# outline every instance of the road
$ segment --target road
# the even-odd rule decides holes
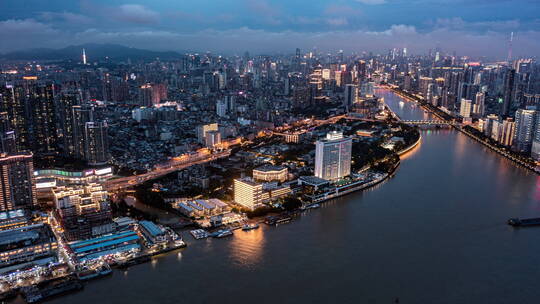
[[[143,183],[147,181],[161,177],[172,172],[184,169],[194,165],[205,163],[230,156],[230,150],[226,150],[221,152],[203,154],[199,154],[184,157],[178,160],[173,160],[164,165],[161,165],[146,173],[125,177],[108,180],[105,184],[106,191],[115,191],[132,187]]]

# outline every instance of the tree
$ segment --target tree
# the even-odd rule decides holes
[[[297,198],[293,197],[288,197],[284,199],[283,208],[287,210],[287,211],[291,211],[299,208],[302,206],[302,202]]]

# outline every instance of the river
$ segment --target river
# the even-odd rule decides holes
[[[397,297],[400,303],[538,303],[540,289],[537,282],[540,275],[540,228],[514,229],[506,225],[507,218],[540,216],[540,178],[532,172],[521,168],[454,130],[422,130],[423,143],[406,155],[394,177],[372,189],[334,200],[288,224],[277,227],[264,227],[250,232],[236,231],[232,238],[195,241],[186,233],[188,247],[182,251],[158,257],[151,263],[135,266],[126,271],[115,271],[114,276],[90,282],[83,291],[55,299],[51,303],[252,303],[393,303]],[[430,117],[423,110],[387,91],[376,91],[402,119],[422,119]]]

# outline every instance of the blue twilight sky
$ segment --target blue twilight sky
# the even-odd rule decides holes
[[[384,52],[393,47],[407,47],[410,53],[425,53],[429,49],[438,47],[448,52],[456,51],[459,55],[506,57],[510,33],[515,32],[514,55],[535,56],[540,53],[540,0],[332,0],[106,0],[0,0],[0,53],[26,48],[49,47],[53,48],[82,43],[115,43],[156,50],[187,50],[240,53],[246,50],[256,53],[292,52],[296,48],[309,49],[316,47],[322,51],[334,51],[342,49],[348,53],[365,51]]]

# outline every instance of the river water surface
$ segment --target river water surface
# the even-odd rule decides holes
[[[57,298],[50,303],[274,303],[393,303],[399,297],[399,303],[538,303],[540,298],[540,228],[513,229],[505,224],[509,217],[540,217],[540,178],[533,173],[518,167],[455,130],[422,130],[423,143],[406,155],[394,177],[372,189],[334,200],[288,224],[277,227],[262,227],[251,232],[236,231],[232,238],[195,241],[186,232],[188,247],[182,251],[158,257],[151,263],[135,266],[126,271],[115,271],[114,276],[90,282],[82,292]],[[410,102],[404,102],[391,92],[378,90],[378,94],[403,119],[428,119],[430,115]]]

